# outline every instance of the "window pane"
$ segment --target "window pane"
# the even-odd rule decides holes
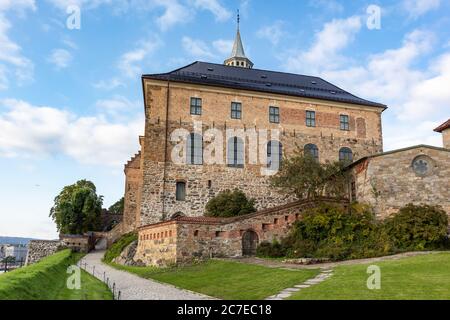
[[[349,128],[349,116],[347,115],[341,115],[340,118],[340,129],[343,130],[347,130],[348,132]]]
[[[177,182],[176,187],[176,200],[179,201],[185,201],[186,191],[186,186],[185,182]]]
[[[203,163],[203,140],[201,135],[192,133],[188,136],[187,140],[186,149],[186,163],[189,164],[202,165]]]
[[[269,121],[272,123],[279,123],[279,108],[277,107],[269,107]]]
[[[346,161],[353,162],[353,154],[351,149],[346,147],[342,148],[341,148],[339,152],[339,160],[342,161]]]
[[[190,113],[193,115],[201,115],[202,109],[202,99],[198,98],[191,98]]]
[[[313,111],[306,111],[306,125],[309,127],[315,127],[315,112]]]
[[[282,159],[282,144],[278,141],[273,140],[275,141],[269,141],[267,145],[267,167],[272,169],[274,170],[279,169]]]
[[[305,144],[304,150],[305,154],[307,153],[311,154],[314,158],[318,160],[319,158],[319,150],[317,146],[313,144],[307,144],[306,146]]]

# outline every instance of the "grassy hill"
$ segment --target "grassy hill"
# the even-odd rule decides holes
[[[83,271],[81,273],[81,290],[72,290],[68,289],[66,284],[68,276],[67,269],[70,265],[74,265],[81,258],[81,254],[72,254],[70,250],[65,250],[57,253],[42,260],[38,263],[4,274],[0,274],[0,300],[112,300],[112,294],[106,285],[94,277]]]

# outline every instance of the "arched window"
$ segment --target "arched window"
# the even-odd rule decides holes
[[[243,167],[244,165],[245,156],[244,151],[244,142],[241,138],[237,137],[232,137],[228,140],[227,147],[227,163],[229,167]]]
[[[317,160],[319,160],[319,151],[318,147],[314,144],[307,144],[306,146],[305,144],[304,150],[305,154],[309,153],[310,154]]]
[[[282,161],[283,153],[282,149],[282,145],[279,141],[275,140],[273,140],[268,142],[267,147],[267,167],[271,169],[276,170],[280,168]]]
[[[339,150],[339,161],[352,162],[353,162],[353,154],[351,149],[347,147],[344,147]]]
[[[187,149],[186,156],[186,164],[195,165],[202,165],[203,163],[203,140],[202,135],[194,133],[192,133],[188,136],[187,140],[187,144],[186,149]]]

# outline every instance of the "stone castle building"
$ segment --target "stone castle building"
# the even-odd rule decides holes
[[[254,252],[257,242],[282,236],[303,210],[313,204],[300,201],[279,193],[269,186],[270,169],[277,167],[283,157],[289,157],[298,148],[310,153],[320,161],[352,160],[350,168],[353,178],[349,198],[371,204],[379,216],[383,217],[409,202],[441,204],[450,212],[450,177],[449,122],[436,129],[443,134],[445,148],[420,146],[383,153],[382,126],[381,115],[387,106],[360,98],[318,77],[254,69],[252,61],[246,57],[238,28],[232,54],[222,65],[198,61],[169,73],[142,75],[145,119],[145,134],[139,138],[141,149],[125,166],[125,205],[123,222],[119,225],[121,234],[139,229],[139,243],[136,258],[148,264],[159,265],[188,260],[194,257],[240,255]],[[203,214],[206,203],[221,191],[236,188],[244,191],[248,197],[254,198],[259,212],[248,217],[228,220],[205,218]]]
[[[201,62],[196,62],[168,73],[144,75],[142,81],[145,105],[145,135],[140,138],[141,151],[125,166],[126,180],[124,223],[130,228],[166,220],[178,215],[189,216],[201,216],[206,203],[219,192],[228,189],[238,188],[245,191],[249,197],[255,198],[258,210],[284,204],[290,200],[269,188],[267,175],[261,174],[261,169],[268,166],[266,161],[278,162],[279,155],[288,156],[298,147],[309,151],[321,161],[333,161],[343,158],[357,159],[383,151],[381,115],[387,106],[359,98],[320,78],[293,74],[254,69],[253,64],[245,55],[238,29],[232,55],[223,65]],[[223,150],[214,150],[223,154],[223,163],[207,164],[202,158],[202,151],[209,149],[211,142],[201,135],[209,129],[219,130],[223,135]],[[176,129],[185,129],[187,133],[186,164],[180,166],[171,160],[176,144],[170,137]],[[251,144],[249,135],[260,130],[269,130],[266,143],[259,137],[256,148],[258,159],[257,163],[251,163]],[[233,136],[227,135],[226,130],[247,131]],[[270,137],[271,130],[278,132],[278,137]]]

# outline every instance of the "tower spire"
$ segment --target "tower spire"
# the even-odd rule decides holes
[[[224,61],[224,64],[230,66],[234,66],[247,68],[251,68],[253,67],[253,63],[246,57],[243,46],[240,33],[240,13],[238,8],[237,13],[237,30],[235,39],[231,55],[228,59]]]

